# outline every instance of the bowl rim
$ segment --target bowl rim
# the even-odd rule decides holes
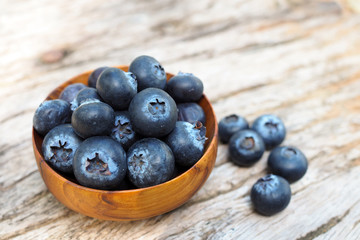
[[[203,99],[208,103],[211,112],[214,119],[214,131],[212,137],[208,143],[205,151],[200,159],[193,165],[185,171],[173,178],[165,182],[152,186],[141,188],[132,189],[116,190],[105,190],[97,189],[86,187],[76,183],[57,172],[46,162],[43,156],[42,149],[39,149],[35,139],[36,135],[43,139],[43,137],[37,133],[33,126],[32,131],[32,135],[33,149],[37,151],[37,152],[41,158],[39,162],[39,169],[42,176],[42,170],[40,170],[44,166],[50,170],[51,174],[55,176],[64,183],[72,185],[77,188],[85,191],[89,191],[95,193],[99,193],[103,194],[108,193],[115,194],[138,193],[145,191],[150,191],[153,189],[167,185],[171,185],[173,182],[177,181],[179,177],[197,168],[201,161],[206,155],[210,154],[212,148],[217,147],[218,127],[215,112],[211,103],[204,93],[198,102]],[[49,96],[54,95],[59,87],[63,85],[65,87],[73,83],[77,83],[79,81],[75,81],[82,75],[90,74],[96,69],[92,69],[81,73],[65,81],[48,94],[44,101],[54,99]],[[128,69],[129,66],[125,65],[118,65],[113,67],[121,69]],[[176,75],[171,73],[166,73],[168,79]],[[37,163],[39,161],[36,159]]]

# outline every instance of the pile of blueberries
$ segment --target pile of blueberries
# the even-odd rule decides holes
[[[168,80],[164,69],[155,58],[148,56],[139,56],[132,61],[127,72],[111,67],[102,67],[93,71],[88,79],[88,86],[78,83],[68,85],[62,92],[59,99],[44,101],[35,112],[33,120],[33,125],[38,134],[44,137],[42,145],[43,156],[47,163],[55,170],[64,175],[75,178],[77,182],[84,186],[97,189],[116,190],[147,187],[156,185],[167,181],[196,163],[203,155],[206,139],[205,114],[201,106],[196,103],[203,96],[203,85],[200,79],[189,73],[180,73]]]
[[[237,165],[243,167],[247,167],[251,166],[260,160],[266,150],[271,150],[267,163],[269,174],[259,179],[253,186],[251,192],[251,200],[256,211],[263,215],[270,216],[275,214],[281,211],[287,207],[291,198],[291,191],[289,183],[295,182],[304,176],[308,167],[308,163],[306,157],[298,148],[291,146],[279,146],[285,138],[286,134],[286,129],[282,120],[278,117],[272,114],[267,114],[257,117],[250,128],[245,118],[236,114],[232,114],[222,119],[219,123],[219,137],[222,142],[229,144],[229,155],[231,161]]]

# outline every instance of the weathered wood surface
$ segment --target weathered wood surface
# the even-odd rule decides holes
[[[114,239],[360,239],[360,147],[360,16],[356,15],[356,0],[342,1],[342,8],[337,2],[316,0],[261,0],[217,1],[213,0],[183,1],[99,1],[0,0],[0,134],[0,239]],[[309,170],[303,179],[291,185],[293,193],[291,202],[287,209],[274,217],[262,217],[252,210],[249,198],[249,191],[253,183],[266,173],[266,160],[268,153],[252,168],[239,168],[228,162],[226,145],[220,145],[216,165],[204,187],[185,205],[169,213],[146,220],[125,223],[102,221],[86,217],[69,210],[58,202],[47,190],[37,170],[31,146],[32,114],[48,92],[65,80],[83,71],[106,65],[128,64],[133,58],[142,54],[152,55],[159,59],[168,72],[193,72],[204,81],[206,94],[212,102],[219,119],[230,113],[236,113],[246,116],[250,122],[262,113],[275,113],[283,119],[288,129],[288,135],[284,144],[294,145],[302,149],[309,159]],[[56,50],[45,56],[41,54]]]

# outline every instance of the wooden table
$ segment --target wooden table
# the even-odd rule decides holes
[[[335,2],[315,0],[241,0],[217,1],[213,0],[157,1],[78,1],[22,0],[16,1],[2,0],[0,4],[0,108],[0,239],[114,239],[355,239],[360,237],[360,16],[345,10]],[[268,153],[252,168],[239,168],[227,160],[227,145],[220,145],[215,168],[203,188],[186,204],[169,213],[146,220],[131,222],[114,222],[102,221],[83,216],[68,209],[58,202],[46,188],[37,169],[31,143],[32,116],[36,108],[49,92],[64,81],[81,72],[101,66],[128,64],[137,56],[145,54],[155,56],[169,72],[192,72],[204,81],[206,94],[213,103],[218,119],[232,113],[243,115],[251,122],[258,116],[265,113],[275,113],[284,120],[289,134],[283,144],[298,146],[309,159],[309,169],[304,178],[292,185],[292,198],[289,206],[282,212],[272,217],[264,217],[255,213],[251,206],[249,191],[256,180],[266,174],[266,161]]]

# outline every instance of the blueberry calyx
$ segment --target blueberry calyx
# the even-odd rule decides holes
[[[242,148],[250,150],[251,149],[255,146],[255,141],[253,137],[245,137],[241,143],[240,143]]]
[[[197,135],[196,139],[199,141],[204,142],[207,140],[206,135],[206,127],[201,123],[203,122],[197,121],[192,125],[194,125],[194,129],[198,129]]]
[[[259,186],[257,187],[261,187],[264,190],[266,190],[267,187],[274,187],[274,184],[272,184],[273,179],[272,175],[269,174],[259,179],[258,182]]]
[[[87,158],[86,166],[85,169],[90,173],[98,172],[99,174],[108,176],[112,174],[111,173],[109,169],[108,164],[101,160],[100,156],[99,158],[99,153],[95,153],[95,157],[91,159]]]
[[[239,118],[238,115],[234,114],[227,116],[224,118],[224,121],[227,123],[235,122],[238,121]]]
[[[278,124],[270,121],[268,122],[266,122],[265,125],[269,130],[271,133],[276,133],[276,132],[278,128]]]
[[[141,172],[145,171],[145,170],[147,167],[148,163],[145,158],[144,154],[140,153],[138,154],[134,154],[132,158],[129,159],[128,163],[136,170],[141,170]]]
[[[148,104],[148,108],[149,112],[153,115],[164,114],[165,112],[165,102],[163,101],[158,101],[160,100],[156,98],[156,100],[152,102],[151,102]]]
[[[66,162],[70,160],[70,154],[72,153],[72,149],[71,148],[67,148],[64,146],[68,145],[66,141],[62,144],[61,140],[59,140],[59,146],[50,146],[50,149],[53,155],[51,156],[49,160],[55,163],[60,162]]]
[[[297,155],[297,153],[295,149],[290,147],[286,148],[283,154],[288,158],[292,158],[290,157]]]
[[[126,134],[127,135],[128,135],[132,133],[132,130],[130,128],[130,123],[128,122],[124,122],[123,125],[119,119],[118,124],[114,126],[118,129],[113,130],[113,134],[114,133],[117,131],[119,131],[119,135],[120,139],[124,139]]]
[[[163,66],[159,64],[155,64],[153,68],[153,72],[155,76],[162,77],[166,76],[165,75],[165,71],[163,67],[161,67]]]

